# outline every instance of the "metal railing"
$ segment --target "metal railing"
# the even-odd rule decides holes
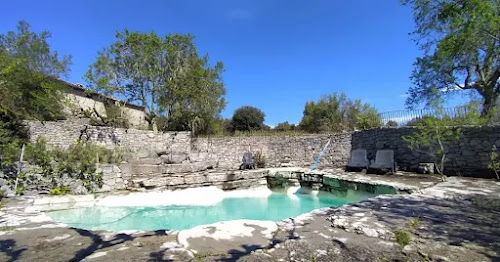
[[[396,122],[400,126],[404,126],[412,122],[427,116],[440,118],[445,117],[452,119],[464,118],[472,113],[479,115],[481,109],[468,106],[458,106],[454,107],[444,108],[439,110],[431,109],[405,110],[393,111],[385,112],[378,114],[379,118],[384,125],[390,124],[390,122]]]

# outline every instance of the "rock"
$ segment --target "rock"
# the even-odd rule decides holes
[[[151,156],[151,152],[149,150],[145,149],[140,149],[135,155],[136,157],[140,159],[141,158],[147,158]]]
[[[417,173],[422,174],[434,174],[434,163],[419,163],[419,165],[417,169]]]
[[[120,168],[116,165],[113,165],[112,167],[112,171],[116,173],[117,173],[121,172]]]
[[[477,139],[472,139],[470,142],[470,146],[475,146],[480,145],[481,141]]]
[[[106,192],[111,191],[111,187],[105,184],[104,184],[100,190],[97,191],[100,192]]]
[[[374,229],[364,227],[363,229],[362,227],[362,233],[367,236],[369,237],[373,237],[377,238],[379,235],[379,233]]]
[[[82,185],[80,185],[76,187],[73,191],[74,194],[83,195],[83,194],[87,194],[88,192],[88,190]]]
[[[166,163],[173,164],[179,164],[188,159],[188,155],[187,154],[179,153],[168,154],[168,159]]]
[[[169,163],[170,159],[170,156],[165,154],[163,155],[161,155],[159,156],[162,163]]]
[[[112,178],[104,180],[104,184],[106,185],[110,185],[108,186],[113,187],[116,183],[116,182],[115,178]]]
[[[446,262],[451,261],[446,257],[438,255],[431,255],[432,262],[433,261],[442,262]]]

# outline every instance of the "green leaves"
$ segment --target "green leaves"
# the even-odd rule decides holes
[[[450,117],[444,113],[443,109],[436,105],[436,115],[431,117],[423,117],[413,124],[417,129],[412,135],[403,136],[402,139],[407,142],[410,149],[430,156],[434,161],[437,171],[441,174],[444,180],[444,165],[446,160],[447,148],[452,142],[460,139],[462,132],[460,127],[456,127],[457,122],[456,119]]]
[[[234,113],[231,122],[233,127],[235,131],[249,131],[262,130],[264,126],[265,115],[262,111],[257,108],[250,106],[244,106],[237,109]]]
[[[226,92],[221,76],[224,69],[222,62],[217,62],[212,68],[209,64],[209,59],[208,55],[200,57],[193,42],[194,37],[190,35],[172,34],[162,38],[153,32],[147,33],[125,31],[116,33],[117,41],[99,53],[95,63],[91,65],[85,77],[88,84],[91,88],[103,93],[123,97],[130,102],[138,102],[146,108],[147,119],[153,126],[161,116],[163,128],[169,129],[181,126],[183,130],[192,129],[200,119],[205,123],[216,117],[226,104],[223,98]]]
[[[417,42],[424,52],[424,56],[417,58],[411,78],[414,84],[409,90],[409,96],[406,102],[410,108],[425,101],[429,106],[432,101],[443,99],[458,91],[472,90],[480,94],[483,99],[483,106],[482,115],[485,116],[498,106],[498,98],[500,94],[500,86],[498,82],[500,75],[500,16],[500,5],[498,1],[484,0],[403,0],[403,4],[413,7],[416,29],[414,33],[417,37]]]
[[[20,21],[16,32],[10,31],[5,34],[0,35],[0,109],[20,119],[54,120],[62,117],[61,92],[65,85],[56,79],[67,73],[71,58],[67,56],[60,57],[57,52],[51,50],[47,41],[51,34],[45,31],[38,33],[31,32],[28,22]]]
[[[352,100],[347,98],[345,94],[341,93],[341,94],[334,93],[333,95],[324,96],[317,102],[307,102],[305,106],[304,113],[301,123],[299,125],[302,130],[310,132],[320,132],[331,131],[335,132],[358,129],[365,129],[369,128],[380,127],[382,123],[375,108],[367,103],[363,104],[360,100]]]

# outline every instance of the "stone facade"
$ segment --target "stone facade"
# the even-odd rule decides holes
[[[93,112],[95,110],[100,116],[107,116],[106,108],[104,101],[108,104],[114,104],[120,107],[124,116],[125,116],[131,126],[137,128],[146,128],[148,124],[144,107],[122,101],[114,97],[106,96],[90,90],[86,89],[81,85],[64,82],[68,87],[64,95],[64,113],[70,118],[80,115],[85,111]]]
[[[284,164],[303,167],[310,167],[323,149],[328,141],[330,136],[326,135],[304,135],[300,136],[273,136],[261,137],[257,136],[249,137],[198,138],[192,140],[190,155],[191,160],[199,160],[204,159],[209,162],[218,167],[228,169],[238,169],[242,161],[242,156],[247,150],[254,153],[261,152],[266,159],[266,166],[271,167],[276,167]],[[351,146],[350,143],[351,133],[331,135],[332,141],[319,162],[318,168],[346,166]]]
[[[445,173],[449,175],[454,175],[476,177],[493,177],[493,172],[488,168],[493,144],[500,150],[500,126],[484,126],[482,127],[472,126],[461,127],[462,134],[459,140],[452,143],[446,148],[447,152],[447,161],[445,164]],[[363,148],[367,149],[368,159],[374,159],[376,150],[381,149],[391,149],[395,151],[395,160],[399,168],[403,170],[414,171],[418,168],[418,164],[422,162],[433,162],[433,160],[427,155],[410,150],[407,143],[400,137],[413,134],[417,128],[409,127],[402,128],[384,128],[360,131],[352,134],[352,149]]]

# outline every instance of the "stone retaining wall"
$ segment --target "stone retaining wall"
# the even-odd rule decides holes
[[[459,140],[452,143],[447,148],[447,161],[445,165],[445,172],[449,175],[454,175],[476,177],[493,177],[493,172],[488,168],[493,144],[500,150],[500,126],[485,126],[481,127],[467,126],[461,128],[462,134]],[[376,150],[383,149],[393,149],[395,152],[395,160],[400,169],[414,171],[417,167],[419,162],[433,162],[433,160],[427,155],[410,150],[407,143],[400,137],[413,134],[417,129],[412,127],[404,127],[402,128],[381,128],[356,132],[352,134],[352,149],[363,148],[367,149],[369,159],[375,159]]]
[[[266,166],[271,167],[276,167],[286,163],[293,166],[310,167],[323,149],[329,139],[329,135],[304,135],[298,136],[236,137],[210,138],[201,138],[193,139],[191,146],[191,160],[195,160],[204,159],[209,162],[214,163],[217,167],[229,169],[237,169],[242,162],[242,155],[247,151],[255,153],[260,151],[266,159]],[[346,166],[351,146],[350,138],[352,137],[350,133],[332,135],[332,140],[318,166],[322,168]]]
[[[67,120],[52,122],[28,121],[26,122],[29,129],[31,141],[35,141],[40,137],[46,140],[47,145],[62,148],[66,148],[80,139],[98,144],[111,149],[119,147],[127,149],[144,157],[148,157],[155,154],[161,154],[170,151],[181,152],[185,154],[189,154],[189,147],[191,139],[190,132],[155,132],[147,130],[130,129],[107,127],[93,126],[88,124],[88,119],[72,119]]]
[[[143,168],[145,164],[169,164],[172,170],[184,170],[196,172],[212,168],[231,170],[239,169],[243,152],[261,152],[266,159],[266,167],[274,167],[286,165],[304,167],[310,167],[320,153],[330,136],[324,135],[227,137],[215,138],[192,138],[189,132],[169,132],[165,133],[143,130],[89,126],[85,119],[54,122],[28,122],[32,141],[41,135],[46,139],[49,145],[66,147],[78,140],[82,139],[100,144],[110,148],[120,147],[130,149],[133,164],[139,164],[138,168]],[[369,160],[374,158],[377,149],[393,149],[398,166],[403,170],[414,171],[420,162],[433,162],[428,156],[410,150],[407,143],[401,139],[402,136],[412,134],[417,129],[409,127],[401,128],[383,128],[331,135],[332,141],[317,167],[322,168],[341,167],[347,164],[351,148],[367,148]],[[492,177],[492,172],[488,168],[492,146],[496,145],[500,150],[500,126],[486,126],[484,127],[462,127],[462,137],[448,148],[448,161],[445,169],[447,174],[480,177]],[[150,175],[156,176],[165,172],[151,172]]]
[[[238,169],[241,163],[243,153],[250,151],[254,153],[261,152],[266,159],[267,166],[278,166],[282,163],[289,163],[296,166],[311,166],[329,139],[329,135],[276,136],[269,136],[206,138],[191,138],[190,132],[156,132],[145,130],[92,126],[84,119],[76,119],[53,122],[46,122],[32,121],[26,122],[29,128],[32,142],[39,137],[43,137],[49,146],[54,146],[65,148],[74,143],[79,139],[96,143],[111,149],[118,147],[126,148],[132,152],[132,157],[136,160],[143,158],[152,158],[167,154],[170,162],[178,164],[183,163],[199,164],[201,162],[208,166],[230,169]],[[320,162],[319,167],[337,167],[345,165],[350,151],[350,133],[332,135],[331,143]]]

